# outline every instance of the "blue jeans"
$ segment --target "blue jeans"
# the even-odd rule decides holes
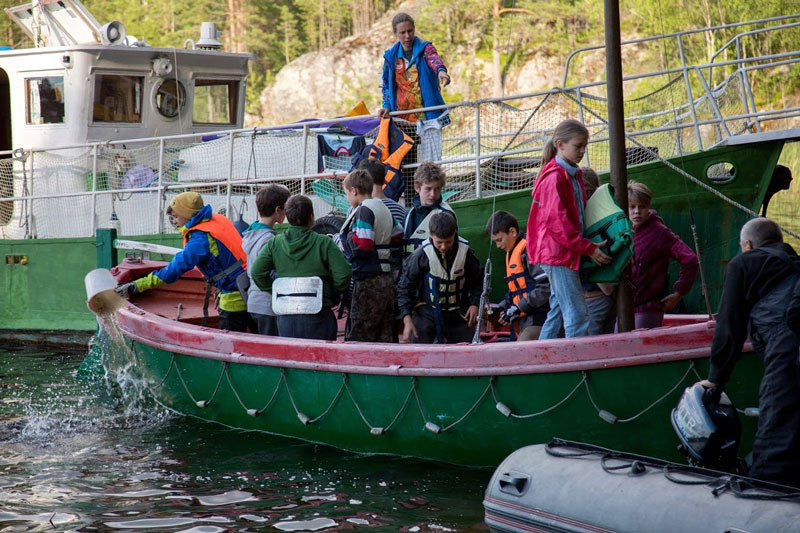
[[[551,291],[549,302],[550,306],[546,321],[543,325],[539,339],[547,339],[558,338],[562,325],[567,338],[587,336],[589,331],[589,316],[579,272],[563,266],[556,266],[541,264],[540,266],[548,277],[550,283]]]

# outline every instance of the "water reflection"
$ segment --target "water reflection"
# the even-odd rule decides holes
[[[247,531],[318,531],[371,529],[413,531],[450,531],[483,530],[481,500],[490,473],[392,457],[354,455],[311,444],[255,433],[227,429],[172,414],[152,401],[138,382],[131,361],[118,360],[117,372],[123,372],[122,386],[106,395],[98,394],[97,384],[73,379],[85,351],[49,352],[40,348],[15,346],[0,353],[0,530],[51,531],[113,530],[186,532]]]

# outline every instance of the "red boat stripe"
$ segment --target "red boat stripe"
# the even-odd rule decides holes
[[[576,526],[599,533],[613,533],[615,532],[595,525],[572,519],[559,515],[555,515],[541,510],[515,504],[490,497],[486,497],[484,501],[493,504],[499,507],[504,507],[512,509],[516,511],[533,514],[539,516],[555,521],[565,523]]]
[[[706,322],[590,338],[585,341],[566,339],[533,342],[444,345],[413,345],[312,341],[227,332],[178,322],[152,314],[129,304],[117,314],[119,325],[125,335],[146,345],[178,353],[224,361],[289,368],[363,374],[421,376],[487,376],[568,372],[650,364],[707,357],[715,323]]]

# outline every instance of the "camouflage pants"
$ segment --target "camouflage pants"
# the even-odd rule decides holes
[[[393,328],[395,309],[395,300],[393,276],[389,273],[385,273],[363,279],[358,279],[354,281],[352,298],[345,331],[345,339],[353,341],[378,342],[394,342]]]

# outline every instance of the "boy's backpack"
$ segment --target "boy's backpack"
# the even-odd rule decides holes
[[[587,203],[584,213],[585,237],[595,243],[607,241],[602,251],[613,258],[610,264],[604,265],[599,265],[586,256],[582,256],[580,268],[581,281],[588,283],[618,283],[625,268],[633,257],[633,229],[632,224],[628,217],[614,200],[613,189],[609,184],[604,184],[597,189]]]

